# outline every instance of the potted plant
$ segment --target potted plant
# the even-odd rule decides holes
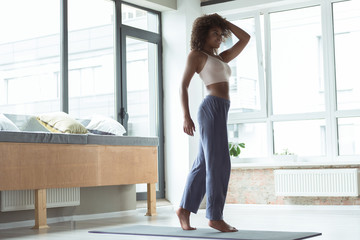
[[[245,148],[245,143],[239,143],[229,142],[229,150],[230,156],[234,157],[238,157],[239,156],[241,152],[241,148]]]
[[[297,155],[291,152],[286,148],[287,149],[283,149],[283,152],[279,153],[275,153],[274,155],[275,159],[280,161],[295,162],[297,161]]]

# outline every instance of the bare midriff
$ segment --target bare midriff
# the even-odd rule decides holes
[[[217,83],[211,84],[206,87],[208,91],[209,95],[211,95],[222,98],[229,100],[230,100],[229,91],[229,86],[228,82],[219,82],[221,83]]]

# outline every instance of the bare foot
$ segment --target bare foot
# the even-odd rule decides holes
[[[221,220],[210,220],[209,222],[209,226],[222,232],[236,232],[239,231],[235,228],[227,224],[225,221]]]
[[[179,219],[181,226],[183,230],[196,230],[196,228],[191,227],[190,224],[190,211],[187,210],[182,208],[179,208],[176,212],[177,215]]]

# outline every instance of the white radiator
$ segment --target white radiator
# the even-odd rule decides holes
[[[16,190],[12,191],[1,191],[1,211],[3,212],[10,211],[14,211],[34,209],[34,190]],[[58,189],[46,189],[47,204],[47,208],[61,207],[72,206],[76,206],[80,205],[80,188],[62,188]]]
[[[359,179],[360,181],[359,173],[360,173],[358,169],[300,169],[298,170],[274,170],[275,184],[275,192],[276,196],[335,196],[359,196],[360,188]]]

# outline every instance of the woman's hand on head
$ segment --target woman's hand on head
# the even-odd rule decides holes
[[[186,117],[184,120],[183,129],[185,133],[191,136],[193,136],[195,131],[195,127],[194,123],[190,117]]]

